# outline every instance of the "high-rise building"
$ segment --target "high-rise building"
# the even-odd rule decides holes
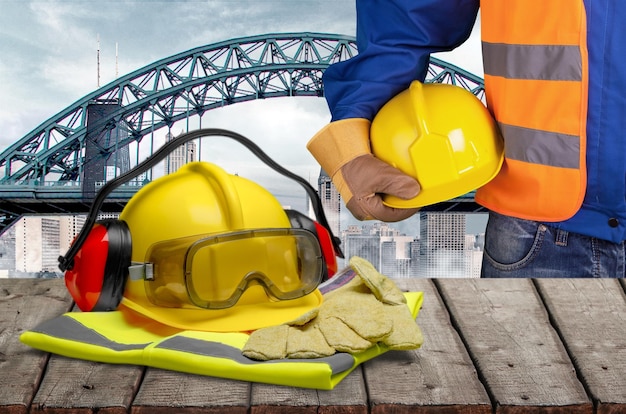
[[[358,256],[369,261],[371,263],[380,271],[380,236],[377,234],[344,233],[343,241],[342,245],[344,254],[347,259],[354,256]]]
[[[90,103],[87,107],[87,124],[85,140],[85,154],[82,181],[82,189],[85,199],[93,198],[103,183],[129,170],[130,166],[130,158],[128,146],[120,144],[128,137],[128,132],[117,125],[112,127],[102,124],[116,111],[120,108],[120,104],[115,100],[106,101],[99,100]],[[107,157],[103,157],[103,148],[110,152]]]
[[[16,249],[15,228],[15,224],[6,230],[0,237],[0,278],[4,278],[9,277],[10,274],[15,271]]]
[[[380,273],[390,276],[393,275],[395,276],[396,270],[396,244],[395,239],[391,238],[388,240],[381,240],[380,252],[380,265],[379,269]]]
[[[420,212],[420,263],[419,276],[436,278],[451,277],[467,277],[465,263],[466,259],[465,252],[466,215],[459,213],[448,213]]]
[[[340,195],[327,173],[321,168],[318,180],[318,191],[331,231],[336,235],[341,235],[341,230],[340,226],[341,200]]]
[[[416,276],[417,272],[412,270],[412,264],[419,261],[418,254],[413,255],[413,246],[415,242],[414,236],[401,235],[395,228],[394,232],[385,236],[382,231],[381,233],[380,272],[389,277],[402,278],[407,278]],[[387,226],[382,226],[380,230],[384,230]]]
[[[474,234],[466,234],[466,240],[465,253],[466,259],[465,266],[466,264],[466,269],[465,273],[467,277],[478,278],[480,277],[482,265],[482,255],[483,253],[482,248],[484,245],[484,234],[472,235]]]
[[[60,250],[59,255],[65,254],[70,247],[76,236],[82,228],[86,220],[86,215],[68,215],[59,217],[59,242]]]
[[[58,271],[58,259],[60,251],[59,225],[59,221],[58,217],[27,216],[18,221],[15,225],[16,264],[15,265],[16,270],[22,272],[54,272]]]
[[[171,174],[187,163],[196,161],[196,143],[192,141],[188,141],[175,149],[167,157],[165,167],[165,174]],[[168,132],[165,137],[167,143],[174,139],[173,133]]]
[[[409,244],[409,254],[410,258],[409,271],[410,277],[415,277],[419,276],[420,258],[420,242],[419,238],[414,238]]]

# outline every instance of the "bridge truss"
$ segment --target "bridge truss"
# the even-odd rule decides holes
[[[85,198],[80,188],[85,166],[85,151],[89,134],[116,134],[97,148],[97,157],[107,158],[118,149],[134,142],[139,143],[145,136],[163,128],[169,128],[179,120],[202,115],[209,110],[251,100],[281,97],[309,96],[320,97],[324,95],[322,73],[330,64],[348,59],[357,53],[354,39],[346,36],[314,33],[290,33],[286,34],[270,34],[231,40],[200,47],[160,60],[120,78],[89,94],[49,119],[9,147],[0,156],[0,232],[23,214],[50,213],[75,213],[87,211],[91,200]],[[455,83],[484,100],[483,82],[481,78],[438,59],[431,58],[426,82]],[[99,103],[112,104],[116,109],[96,122],[87,123],[88,106]],[[136,189],[126,192],[122,191],[111,198],[108,209],[119,210]],[[440,209],[475,209],[469,198],[436,207]]]

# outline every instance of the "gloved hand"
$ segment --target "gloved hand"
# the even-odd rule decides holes
[[[307,147],[333,182],[351,213],[359,220],[375,219],[387,222],[401,221],[413,215],[419,209],[399,209],[383,205],[381,194],[389,194],[404,199],[411,199],[419,194],[420,186],[416,180],[377,158],[371,152],[369,139],[370,121],[362,118],[353,118],[332,122],[322,129],[308,142]]]
[[[358,257],[352,257],[349,263],[358,276],[344,286],[325,295],[324,301],[320,307],[287,324],[260,329],[253,332],[243,349],[243,354],[251,359],[266,360],[288,358],[317,358],[333,355],[336,351],[354,353],[364,351],[380,341],[392,349],[417,349],[423,341],[421,332],[407,306],[404,296],[391,280],[382,275],[367,261]]]

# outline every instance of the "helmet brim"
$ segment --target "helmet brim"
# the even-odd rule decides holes
[[[294,319],[319,306],[324,299],[317,288],[311,293],[303,297],[296,299],[233,306],[229,308],[216,310],[208,309],[170,308],[156,306],[146,301],[134,301],[128,297],[124,297],[118,309],[122,311],[132,311],[166,325],[179,329],[216,332],[244,332],[251,331],[265,327],[279,325]]]

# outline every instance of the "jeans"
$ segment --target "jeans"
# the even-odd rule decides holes
[[[542,278],[625,277],[625,242],[615,243],[561,230],[544,223],[519,219],[490,212],[485,234],[485,244],[482,264],[481,277],[490,278]]]

